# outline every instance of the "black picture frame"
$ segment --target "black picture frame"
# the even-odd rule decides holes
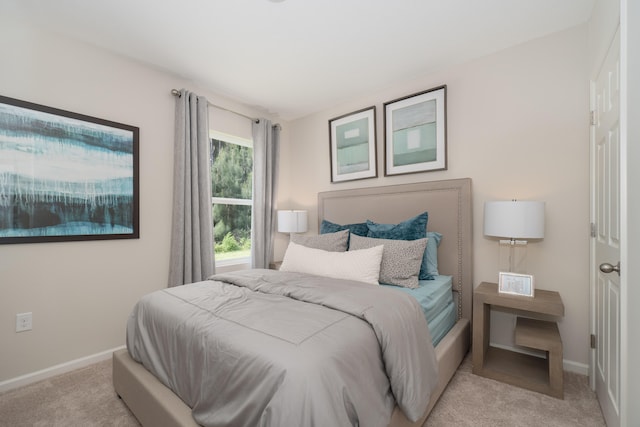
[[[443,85],[384,103],[385,169],[385,176],[398,175],[443,170],[447,169],[447,115],[446,100],[447,86]]]
[[[0,244],[35,243],[139,238],[139,128],[133,126],[7,97],[0,95]]]
[[[371,106],[329,120],[330,164],[331,182],[336,183],[377,177],[377,153],[376,130],[376,106]]]

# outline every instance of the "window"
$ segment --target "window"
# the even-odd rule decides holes
[[[211,131],[211,155],[212,203],[216,265],[225,265],[250,262],[251,237],[252,180],[253,158],[252,141],[246,139]]]

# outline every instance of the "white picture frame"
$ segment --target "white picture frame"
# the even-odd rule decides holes
[[[535,292],[534,283],[534,276],[525,274],[500,272],[499,275],[498,292],[504,294],[519,295],[529,297],[534,297]]]

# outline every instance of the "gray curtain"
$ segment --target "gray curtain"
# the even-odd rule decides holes
[[[253,196],[252,219],[252,243],[251,248],[252,268],[268,268],[272,257],[276,218],[277,179],[279,146],[279,125],[273,126],[269,120],[261,119],[253,124]]]
[[[173,208],[171,248],[170,260],[169,287],[204,280],[215,272],[214,261],[213,242],[209,145],[208,102],[205,97],[199,96],[182,89],[176,101],[174,163]]]

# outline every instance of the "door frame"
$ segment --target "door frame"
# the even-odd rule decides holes
[[[640,2],[633,0],[620,0],[620,87],[621,91],[620,120],[621,154],[621,263],[621,354],[621,384],[620,420],[622,426],[640,425],[640,405],[633,405],[632,396],[637,397],[640,392],[640,368],[637,361],[640,356],[640,344],[637,339],[637,331],[634,335],[632,327],[640,324],[640,312],[637,308],[640,303],[640,269],[637,262],[640,257],[640,244],[634,237],[640,236],[640,224],[632,218],[640,218],[640,186],[628,184],[640,181],[640,173],[637,166],[640,161],[640,125],[637,118],[640,113],[640,45],[639,41],[640,31],[637,25],[640,21]]]
[[[590,250],[589,254],[590,258],[589,266],[590,290],[589,318],[590,318],[589,332],[593,337],[597,332],[597,322],[596,315],[597,311],[596,302],[596,280],[597,278],[596,267],[597,269],[595,252],[596,240],[595,235],[596,213],[596,199],[595,195],[596,187],[595,167],[596,161],[596,149],[595,127],[590,117],[590,129],[589,133],[590,141],[589,147],[590,153],[590,169],[589,173],[590,189],[590,230],[591,236],[590,241]],[[589,353],[589,383],[592,390],[596,391],[596,348],[591,345]],[[589,105],[591,118],[596,107],[595,103],[596,93],[596,82],[591,78],[589,84],[590,96]]]

